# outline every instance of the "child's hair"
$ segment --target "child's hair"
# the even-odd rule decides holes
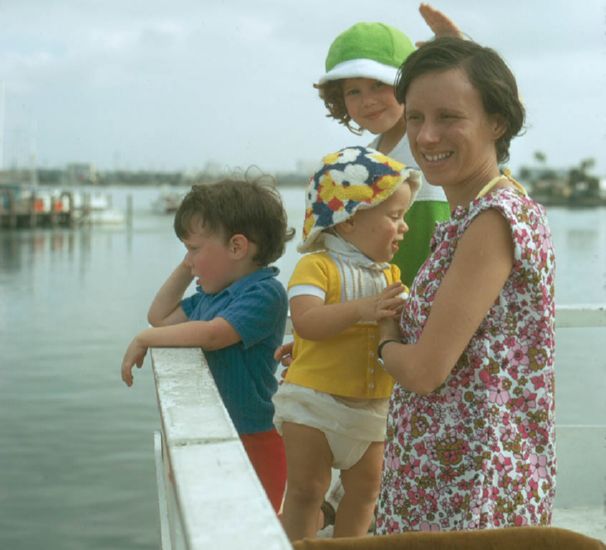
[[[227,240],[236,234],[241,234],[257,246],[257,251],[253,259],[258,265],[267,266],[284,254],[285,243],[294,236],[294,229],[287,227],[287,217],[280,195],[273,185],[269,184],[267,176],[263,176],[252,181],[244,179],[225,179],[215,183],[194,185],[183,200],[176,213],[174,221],[174,230],[179,239],[184,239],[199,228],[203,228],[214,234],[221,235]]]
[[[352,119],[347,112],[342,85],[345,78],[370,78],[393,87],[400,65],[415,49],[409,37],[400,31],[386,24],[377,22],[359,22],[337,36],[330,46],[325,62],[326,73],[314,85],[329,112],[328,117],[335,119],[355,134],[361,135],[364,129],[350,125]]]
[[[326,117],[335,119],[353,133],[357,135],[362,135],[363,129],[359,127],[355,127],[351,125],[352,119],[348,113],[344,98],[342,85],[343,79],[327,81],[322,84],[314,84],[314,88],[318,89],[319,96],[323,101],[325,106],[329,112]]]

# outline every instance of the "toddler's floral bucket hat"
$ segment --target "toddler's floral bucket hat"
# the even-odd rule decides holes
[[[371,148],[355,146],[342,149],[323,158],[321,168],[311,177],[306,193],[306,208],[303,231],[303,238],[298,247],[299,252],[309,252],[322,248],[322,239],[318,238],[323,231],[349,219],[359,210],[376,206],[391,196],[399,184],[405,181],[411,186],[411,206],[420,187],[421,181],[419,172],[408,168],[403,164]]]

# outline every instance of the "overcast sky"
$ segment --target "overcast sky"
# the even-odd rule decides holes
[[[322,73],[326,51],[334,37],[357,21],[383,21],[399,27],[415,41],[431,36],[418,13],[418,2],[403,0],[224,0],[0,0],[0,80],[4,85],[4,167],[27,165],[34,155],[38,166],[61,167],[70,162],[91,162],[101,169],[119,168],[165,170],[202,169],[208,161],[230,168],[255,164],[265,171],[294,171],[298,161],[313,162],[326,153],[346,145],[370,142],[371,136],[356,137],[334,121],[325,118],[325,109],[311,85]],[[606,0],[586,0],[574,3],[562,0],[493,1],[441,0],[433,4],[447,13],[474,39],[499,51],[515,73],[528,111],[526,135],[513,141],[510,167],[531,163],[535,150],[545,151],[549,164],[565,167],[592,156],[597,161],[597,173],[606,174]]]

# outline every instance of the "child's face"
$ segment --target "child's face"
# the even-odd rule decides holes
[[[196,229],[192,229],[183,242],[187,249],[187,253],[185,259],[186,263],[191,269],[193,276],[197,278],[196,284],[202,287],[205,293],[212,294],[220,292],[233,282],[234,264],[234,259],[231,253],[229,245],[222,236],[208,232],[198,224]]]
[[[357,211],[351,220],[340,225],[349,224],[347,228],[338,232],[346,239],[353,244],[364,254],[376,262],[386,262],[391,260],[397,251],[405,233],[409,230],[403,218],[409,207],[411,196],[411,191],[407,182],[400,185],[389,198],[373,208]]]
[[[395,97],[393,87],[378,81],[367,78],[344,79],[342,85],[344,101],[348,114],[358,125],[374,134],[383,134],[403,123],[404,106],[398,103]]]

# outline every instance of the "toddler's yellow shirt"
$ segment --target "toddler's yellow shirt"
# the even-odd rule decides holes
[[[379,336],[377,323],[357,323],[334,337],[318,341],[305,340],[294,332],[293,361],[286,374],[286,381],[338,396],[358,398],[388,398],[390,394],[395,380],[378,365],[376,354]],[[289,282],[288,288],[300,285],[312,285],[324,291],[326,304],[342,303],[341,294],[341,282],[338,267],[330,256],[323,251],[306,255],[299,261]],[[384,272],[387,284],[400,281],[400,270],[396,265],[390,265]]]

